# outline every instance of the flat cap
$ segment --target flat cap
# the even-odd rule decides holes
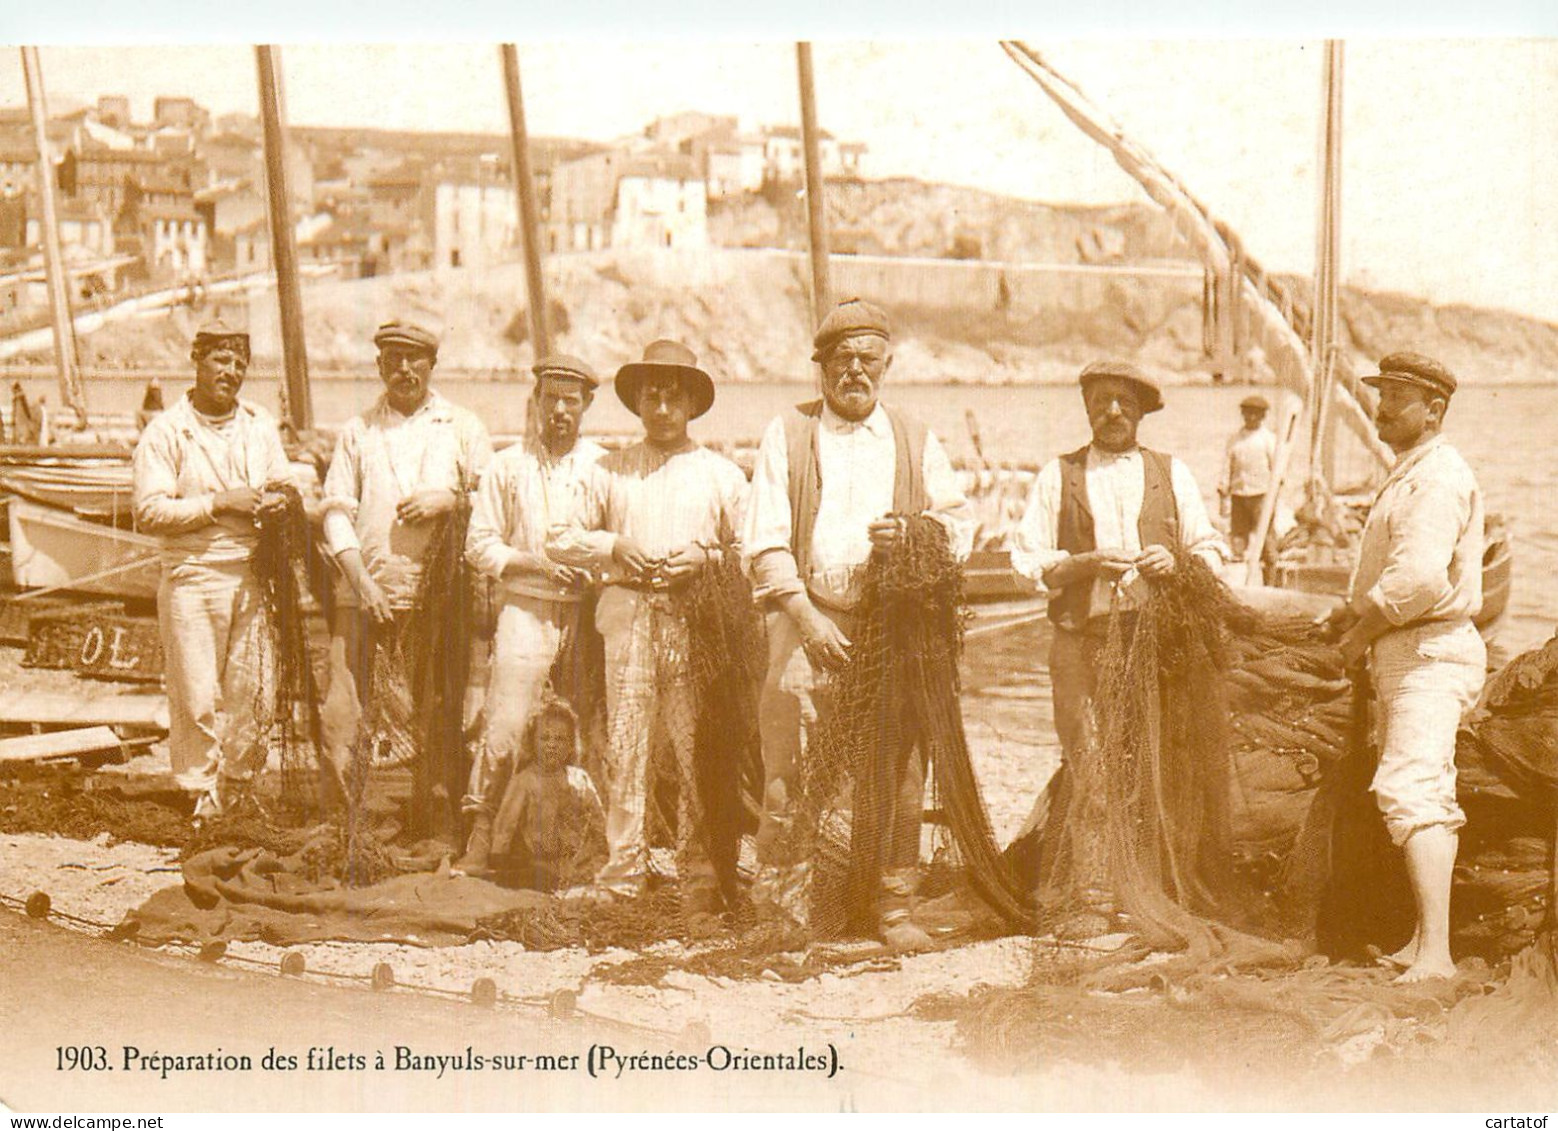
[[[829,349],[842,338],[855,334],[870,334],[887,339],[891,338],[890,325],[887,315],[880,307],[863,299],[852,298],[839,303],[823,320],[814,337],[813,361],[821,362]]]
[[[1085,367],[1079,376],[1079,382],[1085,395],[1090,384],[1102,378],[1114,378],[1128,382],[1137,388],[1141,401],[1141,407],[1144,414],[1158,411],[1164,407],[1161,387],[1143,371],[1132,363],[1119,360],[1105,360],[1092,363]]]
[[[1262,396],[1257,394],[1246,397],[1241,401],[1239,406],[1241,410],[1257,410],[1263,412],[1269,411],[1270,405],[1268,401]]]
[[[543,357],[533,366],[532,371],[538,380],[545,376],[550,375],[574,378],[580,381],[593,390],[599,386],[599,378],[587,363],[571,355],[555,353]]]
[[[387,345],[405,345],[424,349],[436,355],[439,345],[439,339],[436,334],[424,327],[407,321],[393,320],[380,325],[373,338],[375,345],[381,348]]]
[[[219,318],[207,321],[196,330],[193,340],[193,346],[196,351],[205,352],[225,345],[242,351],[246,357],[250,350],[250,338],[247,331],[233,326]]]
[[[1379,373],[1363,377],[1363,383],[1377,386],[1384,381],[1397,381],[1416,385],[1448,398],[1452,397],[1457,387],[1457,379],[1451,371],[1435,360],[1423,355],[1411,352],[1397,352],[1382,358],[1379,364]]]

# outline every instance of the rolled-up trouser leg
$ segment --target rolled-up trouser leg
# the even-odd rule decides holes
[[[566,618],[577,613],[577,606],[535,598],[516,596],[508,598],[499,610],[485,704],[488,725],[474,761],[462,807],[465,812],[492,815],[503,797],[508,781],[531,758],[524,746],[525,729],[539,703],[559,647]]]
[[[1456,798],[1455,738],[1462,712],[1475,703],[1485,679],[1486,647],[1470,621],[1452,622],[1433,622],[1388,633],[1374,643],[1371,656],[1381,721],[1380,760],[1371,785],[1394,843],[1401,845],[1418,829],[1440,824],[1454,832],[1466,822]]]

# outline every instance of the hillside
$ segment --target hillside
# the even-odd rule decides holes
[[[1081,365],[1102,355],[1133,356],[1170,381],[1204,379],[1201,276],[1156,212],[1146,207],[1066,208],[1014,201],[966,189],[909,182],[870,182],[843,186],[829,197],[836,229],[864,253],[921,257],[893,261],[840,255],[833,264],[835,293],[871,297],[888,306],[895,318],[898,380],[1005,384],[1069,380]],[[553,256],[545,265],[557,347],[578,353],[605,371],[633,358],[655,337],[681,338],[725,380],[798,380],[810,374],[809,268],[800,250],[729,247],[704,251],[609,251]],[[515,264],[481,272],[454,270],[308,283],[304,296],[309,364],[319,370],[372,367],[374,326],[391,317],[415,318],[438,328],[445,338],[440,362],[446,369],[511,370],[529,367],[523,270]],[[1347,290],[1343,303],[1346,331],[1360,366],[1398,348],[1441,357],[1467,382],[1543,382],[1558,376],[1558,325],[1506,312],[1432,304],[1409,296]],[[90,368],[185,368],[191,329],[210,312],[179,311],[114,323],[81,339],[82,360]],[[710,225],[722,241],[794,243],[795,201],[752,198],[714,213]],[[259,364],[275,365],[281,355],[275,296],[265,292],[224,316],[249,323]],[[1123,258],[1155,265],[1157,277],[1054,271],[1053,264],[1118,265]],[[47,349],[19,361],[52,362]],[[1289,280],[1290,291],[1302,296],[1306,281]]]

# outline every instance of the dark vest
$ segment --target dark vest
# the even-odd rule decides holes
[[[797,405],[783,415],[788,457],[788,492],[792,523],[792,550],[803,584],[808,575],[812,539],[823,487],[818,441],[823,401],[817,400]],[[923,455],[927,430],[924,425],[883,404],[896,441],[893,508],[899,514],[918,514],[928,509],[929,501],[923,479]]]
[[[1143,448],[1144,493],[1138,521],[1138,533],[1142,547],[1157,544],[1176,550],[1180,545],[1178,511],[1172,488],[1171,458],[1166,454]],[[1097,548],[1092,513],[1089,506],[1085,479],[1089,447],[1059,457],[1062,482],[1057,548],[1072,554],[1086,553]],[[1052,596],[1048,608],[1049,618],[1059,626],[1074,630],[1082,630],[1088,618],[1092,578],[1069,584]]]

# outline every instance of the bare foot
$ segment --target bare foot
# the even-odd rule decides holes
[[[1375,960],[1379,965],[1400,970],[1405,970],[1410,968],[1417,962],[1419,945],[1418,937],[1414,934],[1413,938],[1399,950],[1389,955],[1381,955]]]
[[[1457,970],[1453,962],[1447,959],[1437,960],[1424,958],[1415,962],[1394,979],[1391,983],[1399,985],[1412,984],[1438,978],[1450,979],[1456,975]]]

